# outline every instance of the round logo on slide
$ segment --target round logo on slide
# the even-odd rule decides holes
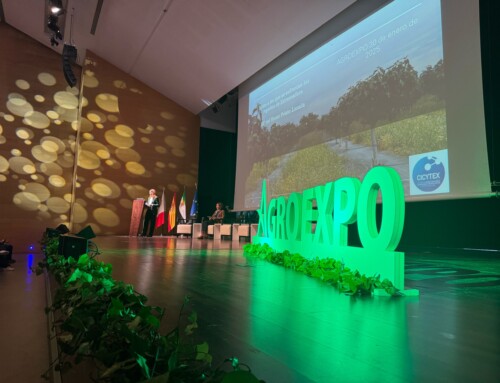
[[[415,165],[413,169],[412,178],[414,183],[417,188],[424,192],[431,192],[437,189],[443,183],[445,176],[445,168],[442,162],[437,160],[437,157],[427,157],[427,156],[420,159]]]

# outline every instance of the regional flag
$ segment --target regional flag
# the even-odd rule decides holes
[[[187,219],[186,218],[186,194],[184,189],[184,191],[180,201],[179,208],[179,212],[183,220]]]
[[[175,226],[176,224],[176,193],[174,193],[174,194],[168,216],[168,225],[167,227],[169,233]]]
[[[164,191],[166,191],[163,189],[161,200],[158,212],[156,219],[155,228],[157,228],[165,224],[165,195]]]
[[[198,200],[197,189],[196,187],[194,196],[193,201],[190,212],[190,217],[197,216],[198,212]]]

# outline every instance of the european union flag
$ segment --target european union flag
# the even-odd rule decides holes
[[[190,212],[190,217],[194,217],[198,215],[198,202],[197,189],[196,189],[194,194],[193,201]]]

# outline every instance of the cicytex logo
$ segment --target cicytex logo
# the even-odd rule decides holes
[[[421,158],[415,165],[413,169],[412,177],[414,183],[417,188],[424,192],[430,192],[436,190],[443,183],[445,176],[445,168],[442,162],[437,159],[437,157],[431,156]]]

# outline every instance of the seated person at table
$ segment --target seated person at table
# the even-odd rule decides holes
[[[216,202],[216,209],[212,215],[208,217],[208,220],[203,220],[202,223],[202,233],[203,234],[198,237],[199,238],[207,237],[208,226],[211,225],[218,223],[222,223],[224,219],[225,215],[224,205],[220,202]]]

